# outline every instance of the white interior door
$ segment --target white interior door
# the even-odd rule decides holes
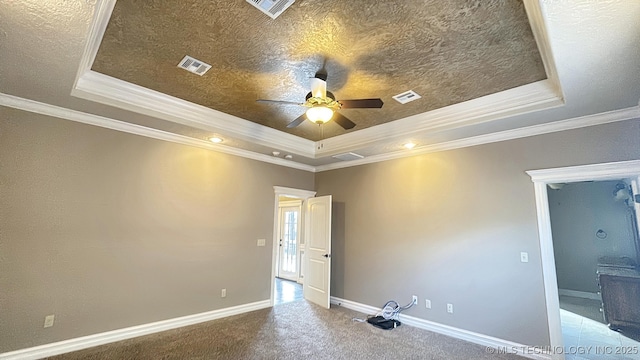
[[[308,199],[306,208],[305,235],[306,248],[305,255],[305,278],[303,286],[304,298],[325,308],[329,308],[330,302],[331,248],[331,206],[332,196],[325,196]]]
[[[297,281],[299,274],[299,267],[298,269],[299,260],[298,256],[299,252],[300,231],[301,217],[301,201],[281,203],[279,210],[279,237],[278,277],[290,280]]]

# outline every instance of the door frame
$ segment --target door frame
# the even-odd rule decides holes
[[[274,211],[273,216],[274,220],[272,248],[272,259],[271,276],[270,280],[271,284],[270,295],[270,306],[272,307],[275,301],[274,297],[275,283],[275,279],[277,272],[278,242],[278,229],[279,223],[278,219],[279,207],[279,198],[282,196],[301,199],[303,203],[301,207],[301,219],[304,219],[305,213],[306,200],[315,196],[317,191],[313,191],[277,186],[273,186],[274,190]],[[304,230],[301,234],[301,241],[304,236]],[[304,228],[304,222],[300,225]]]
[[[553,183],[568,183],[586,181],[618,180],[625,178],[640,178],[640,160],[604,163],[526,171],[534,184],[537,213],[538,230],[545,296],[551,348],[562,348],[564,344],[562,333],[556,271],[548,200],[547,185]],[[552,354],[552,359],[561,360],[566,359],[563,352]]]

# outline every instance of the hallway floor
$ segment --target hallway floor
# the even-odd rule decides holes
[[[295,282],[279,278],[275,278],[275,296],[274,301],[275,305],[302,300],[304,299],[302,285]]]

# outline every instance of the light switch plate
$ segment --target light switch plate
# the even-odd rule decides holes
[[[265,246],[266,244],[266,239],[258,239],[257,242],[257,246]]]
[[[520,257],[521,261],[521,262],[526,263],[530,260],[528,258],[528,253],[526,252],[521,252],[521,259]]]
[[[45,317],[44,326],[44,328],[52,327],[54,324],[55,315],[49,315]]]

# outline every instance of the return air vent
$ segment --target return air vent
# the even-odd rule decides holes
[[[212,67],[210,65],[198,60],[187,55],[180,62],[177,66],[188,71],[201,76],[208,71]]]
[[[393,96],[392,98],[402,104],[406,104],[407,103],[421,98],[422,97],[412,90],[410,90],[403,93]]]
[[[347,161],[356,160],[364,158],[364,156],[351,152],[347,152],[349,153],[345,153],[332,156],[332,158],[339,159],[337,160]]]
[[[277,18],[280,15],[290,6],[296,1],[294,0],[246,0],[251,4],[261,11],[269,16],[273,19]]]

